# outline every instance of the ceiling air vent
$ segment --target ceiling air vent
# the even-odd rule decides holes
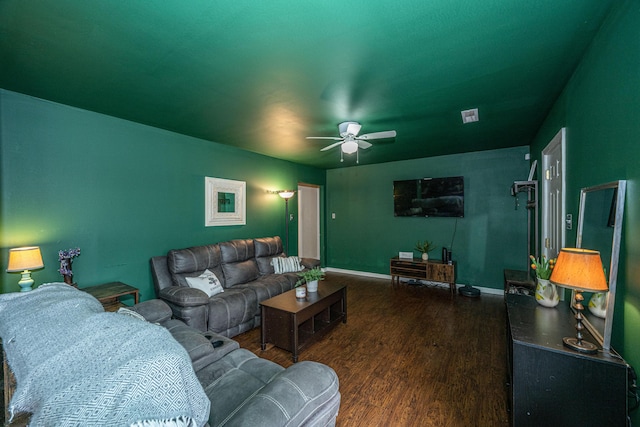
[[[461,111],[462,120],[464,124],[469,123],[475,122],[479,121],[478,110],[476,107],[475,109],[473,109],[465,110]]]

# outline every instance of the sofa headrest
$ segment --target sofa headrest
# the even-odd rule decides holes
[[[274,268],[271,263],[272,257],[277,257],[284,256],[282,242],[279,236],[274,237],[258,238],[254,239],[255,253],[256,260],[260,274],[274,274]]]
[[[254,258],[255,252],[254,243],[252,239],[241,240],[239,239],[219,243],[222,262],[227,264],[244,261]]]
[[[225,287],[231,287],[237,284],[244,284],[256,279],[260,276],[256,261],[254,257],[255,252],[253,239],[246,240],[233,240],[219,243],[222,261],[222,268],[225,278]]]
[[[278,235],[273,237],[258,238],[254,239],[255,254],[256,258],[261,257],[267,257],[280,256],[283,252],[283,247],[281,239]]]
[[[176,250],[170,250],[167,255],[167,263],[171,278],[172,283],[177,286],[188,286],[185,277],[197,277],[206,270],[213,272],[220,281],[223,287],[225,286],[225,280],[221,265],[221,255],[219,245],[205,245]]]
[[[167,255],[167,263],[171,274],[191,273],[208,269],[212,269],[219,266],[221,261],[221,253],[218,245],[204,245],[184,249],[170,250]]]

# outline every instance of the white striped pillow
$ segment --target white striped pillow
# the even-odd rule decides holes
[[[271,263],[274,268],[276,274],[280,274],[290,272],[296,272],[300,271],[304,268],[300,263],[299,257],[293,256],[289,257],[273,257]]]

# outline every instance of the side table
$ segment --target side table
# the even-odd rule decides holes
[[[133,296],[135,305],[139,302],[139,290],[136,288],[121,282],[112,282],[84,288],[81,290],[86,292],[93,296],[101,302],[106,312],[107,311],[116,311],[121,307],[126,306],[120,300],[121,297],[129,295]]]

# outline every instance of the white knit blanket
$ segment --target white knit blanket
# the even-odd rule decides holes
[[[30,426],[69,426],[73,425],[92,426],[202,426],[208,421],[210,403],[195,375],[187,352],[166,329],[123,314],[103,312],[101,304],[92,296],[62,283],[43,284],[32,292],[0,294],[0,333],[9,364],[16,378],[17,388],[9,407],[11,415],[23,412],[32,413]]]

